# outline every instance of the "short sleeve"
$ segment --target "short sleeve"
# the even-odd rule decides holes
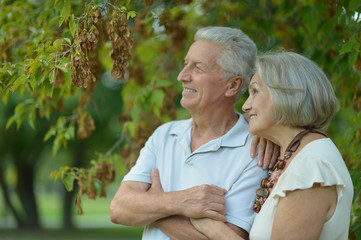
[[[156,131],[147,141],[144,146],[141,150],[138,158],[136,163],[131,169],[125,176],[122,181],[132,181],[143,182],[151,184],[151,178],[150,174],[152,168],[156,167],[156,157],[155,150],[156,152],[155,146],[157,146],[155,142],[156,140]]]
[[[227,212],[226,216],[228,222],[240,227],[248,232],[249,232],[254,218],[255,214],[252,207],[254,201],[256,197],[256,190],[259,188],[261,180],[268,174],[263,169],[256,164],[256,160],[251,160],[250,164],[244,170],[240,175],[239,179],[233,184],[231,189],[227,192],[225,196],[226,200],[226,208]]]
[[[301,156],[294,159],[286,170],[281,176],[272,194],[274,198],[281,197],[285,197],[287,191],[292,191],[302,189],[308,189],[312,187],[315,183],[319,183],[322,186],[337,186],[338,198],[342,197],[342,190],[345,186],[345,184],[342,177],[337,170],[335,165],[328,161],[324,157],[318,156]]]

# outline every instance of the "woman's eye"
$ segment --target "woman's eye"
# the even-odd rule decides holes
[[[257,94],[258,92],[258,90],[257,89],[253,89],[253,94]]]

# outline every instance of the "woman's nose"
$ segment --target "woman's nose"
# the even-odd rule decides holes
[[[243,103],[242,109],[244,112],[248,112],[250,110],[251,106],[251,101],[249,96],[244,104]]]

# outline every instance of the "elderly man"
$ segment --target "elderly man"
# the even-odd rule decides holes
[[[257,50],[253,41],[240,30],[224,27],[206,27],[197,31],[194,42],[191,46],[185,58],[183,70],[179,74],[178,79],[183,87],[181,105],[189,111],[192,119],[169,122],[159,127],[148,140],[141,152],[136,164],[124,178],[110,205],[110,215],[113,223],[131,226],[146,226],[143,235],[143,239],[207,239],[204,235],[197,231],[190,222],[189,218],[210,218],[225,222],[240,236],[247,238],[254,216],[252,208],[256,191],[262,178],[266,177],[266,172],[257,165],[256,159],[250,157],[252,136],[248,133],[248,124],[244,117],[234,110],[235,104],[246,90],[253,72]],[[152,187],[152,180],[157,182],[159,178],[163,189]]]

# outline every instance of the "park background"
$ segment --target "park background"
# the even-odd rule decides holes
[[[108,214],[110,201],[124,175],[134,163],[141,147],[155,128],[166,121],[190,117],[180,106],[181,86],[176,79],[183,65],[183,59],[197,29],[204,26],[227,26],[241,29],[255,41],[260,52],[277,51],[284,49],[297,52],[315,61],[325,72],[331,81],[340,102],[340,109],[327,132],[340,150],[350,171],[355,188],[349,239],[361,239],[361,160],[361,54],[361,0],[246,0],[242,1],[230,0],[214,1],[196,0],[125,0],[121,1],[43,0],[0,0],[0,190],[0,239],[140,239],[142,228],[130,228],[111,224]],[[239,112],[245,96],[236,107]]]

